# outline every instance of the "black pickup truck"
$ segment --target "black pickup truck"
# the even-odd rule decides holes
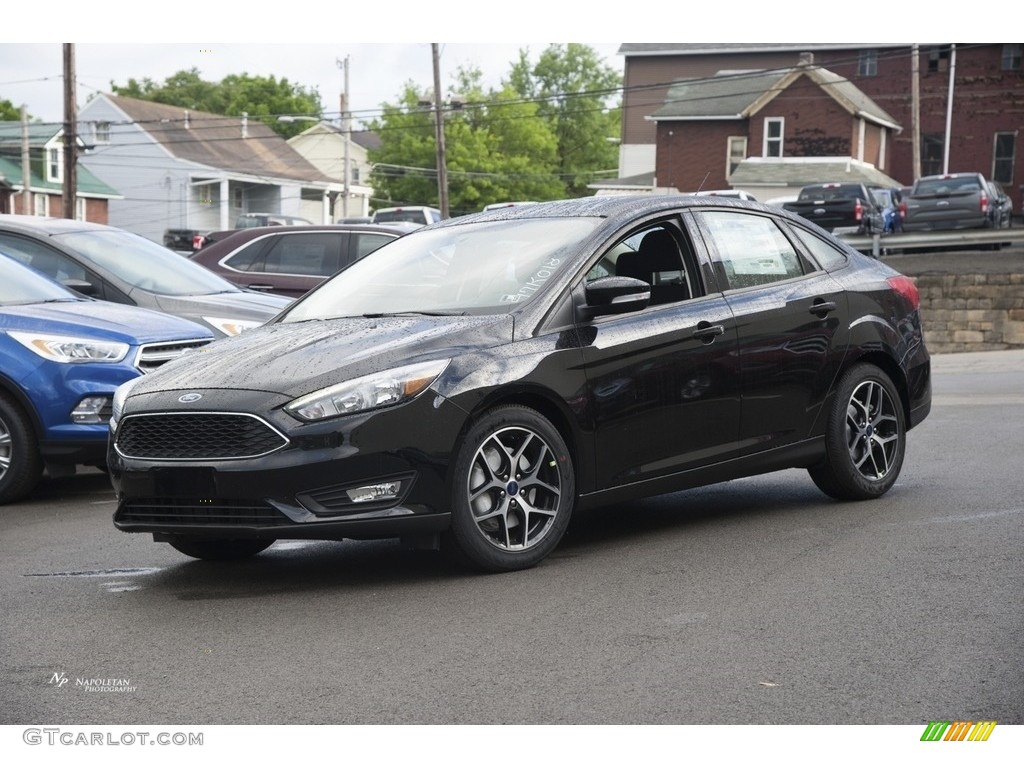
[[[839,229],[848,229],[859,234],[871,234],[882,233],[884,229],[883,214],[876,204],[870,191],[864,184],[839,182],[809,185],[802,188],[796,201],[784,203],[783,208],[810,220],[827,231],[833,232]]]
[[[173,250],[191,252],[196,251],[238,229],[274,225],[288,226],[293,225],[312,225],[310,221],[301,217],[267,213],[246,213],[239,216],[235,223],[234,229],[212,232],[181,228],[177,229],[173,228],[165,230],[163,237],[164,246]]]

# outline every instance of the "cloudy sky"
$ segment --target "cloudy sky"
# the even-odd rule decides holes
[[[339,97],[344,88],[344,73],[338,62],[348,56],[350,107],[356,120],[378,115],[381,103],[396,101],[408,80],[432,89],[432,56],[430,43],[288,43],[103,43],[75,42],[78,105],[83,105],[94,92],[109,92],[111,82],[125,86],[130,78],[162,81],[178,71],[197,68],[205,80],[217,81],[229,74],[271,75],[319,91],[326,114],[340,111]],[[0,97],[18,106],[25,105],[32,116],[51,123],[62,120],[63,105],[62,46],[60,42],[23,44],[0,42]],[[442,85],[460,67],[479,67],[488,86],[496,86],[508,73],[520,50],[527,49],[534,61],[549,43],[443,43],[441,49]],[[588,43],[612,67],[621,72],[624,59],[616,54],[620,43]]]

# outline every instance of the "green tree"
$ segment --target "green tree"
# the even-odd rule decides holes
[[[619,95],[622,81],[619,73],[604,63],[593,49],[581,44],[571,43],[565,46],[553,44],[543,51],[536,64],[530,64],[527,50],[522,50],[509,78],[509,83],[518,95],[538,103],[538,114],[550,122],[558,142],[559,172],[566,181],[572,197],[590,194],[585,186],[601,173],[617,168],[617,149],[613,140],[620,136],[620,118]]]
[[[219,82],[205,81],[197,68],[176,72],[160,84],[146,77],[141,82],[131,77],[123,87],[111,82],[111,90],[118,95],[152,101],[221,115],[238,116],[244,112],[254,119],[263,118],[268,127],[286,138],[298,134],[308,126],[299,122],[283,123],[272,118],[278,115],[311,115],[320,118],[324,112],[318,91],[290,83],[285,77],[279,80],[273,76],[252,76],[245,73],[228,75]]]
[[[20,121],[21,117],[20,107],[15,106],[12,102],[6,99],[0,99],[0,120],[7,121]],[[31,121],[31,116],[28,117]]]
[[[460,94],[460,106],[448,102],[443,108],[450,211],[453,215],[474,212],[491,203],[512,200],[546,200],[566,197],[566,188],[557,175],[557,142],[546,121],[537,117],[537,105],[520,99],[510,88],[484,92],[479,70],[458,70],[452,88]],[[421,103],[423,90],[408,82],[398,104],[385,104],[382,117],[369,126],[381,136],[381,148],[369,154],[374,166],[371,182],[377,195],[377,207],[402,203],[438,205],[436,138],[433,107]]]

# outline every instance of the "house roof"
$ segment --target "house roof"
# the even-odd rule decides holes
[[[27,123],[29,146],[33,148],[40,148],[61,134],[63,130],[63,123],[33,123]],[[0,121],[0,147],[16,146],[20,148],[22,141],[22,126],[20,121]],[[82,144],[82,140],[79,135],[77,143]]]
[[[119,192],[102,181],[79,162],[76,173],[77,195],[86,197],[115,198],[119,199],[123,197]],[[6,180],[12,187],[21,188],[22,184],[22,171],[20,159],[16,160],[10,157],[0,156],[0,180]],[[60,195],[63,191],[63,182],[51,182],[40,176],[37,168],[34,164],[31,170],[29,184],[31,189],[35,191],[50,191]]]
[[[901,187],[901,183],[893,179],[870,164],[850,158],[841,157],[821,158],[769,158],[755,157],[742,160],[728,178],[732,187],[785,186],[799,188],[808,184],[839,182],[862,182],[870,186]]]
[[[863,43],[830,43],[826,44],[818,43],[622,43],[617,54],[627,56],[699,55],[741,53],[794,52],[830,50],[872,49],[909,47],[911,43],[893,44]]]
[[[256,119],[225,116],[121,96],[105,94],[106,98],[175,157],[224,171],[309,182],[339,183],[337,179],[327,177],[289,145],[284,138]]]
[[[378,149],[381,144],[380,136],[377,132],[366,130],[351,130],[350,137],[352,142],[366,149]],[[341,136],[345,136],[343,128],[331,122],[325,121],[320,121],[316,125],[309,128],[297,135],[304,135],[314,133],[318,131],[323,131]]]
[[[821,67],[809,65],[773,70],[724,70],[709,78],[699,78],[676,81],[669,87],[662,105],[649,116],[654,120],[747,119],[761,110],[774,98],[803,76],[808,77],[850,114],[893,129],[901,130],[896,120],[849,80]]]

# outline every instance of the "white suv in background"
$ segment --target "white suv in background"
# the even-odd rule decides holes
[[[441,221],[442,217],[440,209],[424,206],[403,206],[379,209],[372,215],[372,223],[377,224],[400,222],[412,222],[423,226]]]

